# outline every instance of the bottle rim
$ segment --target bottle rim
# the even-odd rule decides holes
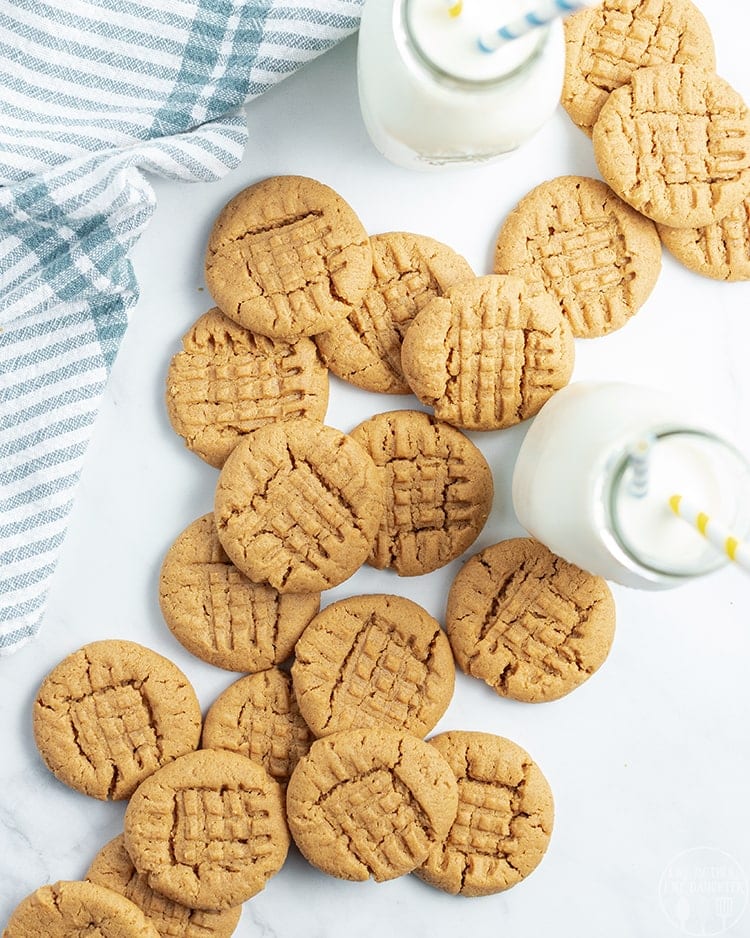
[[[659,564],[644,555],[629,539],[624,530],[618,509],[618,496],[626,484],[626,472],[631,467],[632,449],[631,445],[623,445],[612,464],[602,490],[603,513],[601,534],[610,549],[639,574],[654,578],[664,577],[682,579],[705,575],[721,568],[729,563],[729,558],[719,550],[712,550],[708,545],[704,554],[706,562],[687,564]],[[740,450],[726,439],[705,429],[681,426],[662,427],[653,434],[654,443],[674,437],[690,438],[702,441],[721,450],[733,461],[746,483],[747,495],[750,500],[750,463]],[[747,503],[742,529],[735,532],[741,537],[747,537],[750,533],[750,502]]]
[[[393,28],[397,46],[403,55],[406,52],[413,67],[417,68],[421,73],[449,89],[478,92],[494,90],[510,83],[530,68],[542,54],[550,36],[551,27],[547,25],[537,28],[538,39],[524,59],[512,69],[498,76],[484,79],[474,79],[452,73],[439,65],[427,54],[414,33],[409,15],[409,8],[413,0],[395,0],[393,8]]]

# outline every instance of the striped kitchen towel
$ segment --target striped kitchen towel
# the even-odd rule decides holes
[[[64,533],[83,458],[107,377],[138,293],[128,254],[154,211],[154,194],[145,172],[187,181],[215,180],[239,164],[248,136],[241,106],[358,27],[360,0],[0,0],[0,654],[13,652],[39,632],[46,595]]]

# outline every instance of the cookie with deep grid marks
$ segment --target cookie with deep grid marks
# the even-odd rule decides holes
[[[606,0],[592,9],[582,11],[565,19],[566,63],[561,103],[575,123],[590,135],[602,106],[612,91],[628,83],[635,69],[668,64],[696,64],[710,71],[715,68],[715,51],[710,29],[702,14],[690,0]]]
[[[472,544],[484,526],[492,506],[493,492],[492,473],[481,451],[459,430],[420,411],[396,411],[376,415],[360,424],[351,434],[368,452],[385,475],[386,502],[385,511],[368,563],[379,569],[391,567],[401,576],[421,575],[440,568],[458,556]]]
[[[728,215],[750,193],[750,113],[740,95],[723,79],[697,66],[685,65],[667,65],[635,70],[630,83],[614,91],[602,107],[593,132],[594,155],[603,177],[619,196],[643,214],[662,224],[680,228],[705,226]]]
[[[414,872],[424,881],[449,893],[470,896],[490,895],[512,887],[531,873],[539,864],[547,848],[552,830],[554,813],[552,792],[543,774],[525,750],[506,738],[482,732],[450,731],[434,737],[429,741],[449,764],[457,780],[459,801],[457,816],[445,840],[433,842],[427,861]]]
[[[719,221],[701,228],[680,229],[658,226],[659,234],[664,245],[675,258],[687,268],[706,277],[718,280],[733,281],[750,280],[750,194],[733,211]]]
[[[456,780],[450,767],[435,748],[415,737],[383,727],[340,732],[316,741],[297,765],[287,788],[287,816],[293,839],[308,861],[328,874],[347,880],[363,881],[371,877],[380,882],[406,874],[425,861],[432,843],[444,840],[456,816],[458,797]]]
[[[237,753],[217,750],[200,750],[177,759],[145,780],[134,793],[125,812],[124,843],[135,867],[153,890],[189,908],[216,911],[234,908],[258,893],[283,864],[289,847],[289,835],[284,816],[283,791],[261,765]]]
[[[43,886],[27,897],[16,907],[3,933],[3,938],[67,938],[74,935],[95,935],[99,938],[161,938],[154,925],[135,904],[113,890],[90,882],[62,881]]]
[[[563,176],[542,183],[522,199],[503,224],[497,239],[494,264],[494,271],[521,277],[534,294],[546,291],[555,298],[577,337],[601,336],[622,327],[643,304],[653,289],[661,268],[661,244],[654,224],[625,203],[602,181],[580,176]]]
[[[254,332],[278,338],[294,338],[330,330],[360,303],[372,279],[372,251],[367,233],[351,207],[334,190],[315,180],[298,176],[277,176],[262,181],[238,193],[219,214],[209,238],[206,256],[206,281],[211,295],[225,314]]]
[[[187,447],[211,465],[220,468],[240,437],[270,422],[305,417],[322,421],[326,412],[328,400],[328,374],[311,339],[302,338],[291,343],[252,333],[214,308],[199,318],[182,339],[183,349],[172,358],[168,371],[166,398],[168,416],[173,428],[185,441]]]
[[[311,622],[296,645],[292,673],[295,691],[303,717],[315,734],[321,736],[353,728],[386,725],[422,737],[434,727],[449,705],[455,684],[455,667],[449,642],[438,622],[419,605],[402,597],[376,594],[351,597],[329,605]]]
[[[306,625],[319,610],[320,593],[293,593],[282,595],[268,585],[252,582],[233,565],[220,543],[212,513],[195,520],[182,532],[168,551],[162,565],[159,583],[159,600],[164,619],[174,635],[192,654],[216,666],[239,672],[262,671],[286,660]]]
[[[380,472],[367,452],[347,434],[304,418],[261,428],[242,440],[229,457],[218,479],[214,512],[220,542],[237,567],[255,582],[267,582],[280,592],[316,592],[335,586],[349,577],[364,563],[372,548],[384,508],[384,483]]]
[[[204,721],[202,744],[203,748],[222,749],[237,752],[263,765],[271,777],[282,784],[286,783],[300,757],[306,753],[314,737],[300,712],[289,675],[276,667],[244,677],[232,684],[218,697],[209,710]]]
[[[508,427],[536,414],[554,392],[567,384],[573,370],[574,348],[571,328],[554,299],[546,294],[534,295],[520,278],[502,275],[490,275],[453,285],[444,297],[433,300],[416,316],[405,337],[402,348],[402,365],[413,391],[422,402],[432,407],[437,418],[459,427],[476,430],[490,430]]]
[[[197,747],[201,728],[201,709],[195,693],[187,678],[172,662],[144,646],[124,640],[105,640],[88,644],[64,659],[46,677],[37,694],[33,707],[33,728],[36,744],[47,766],[62,782],[79,791],[97,798],[117,800],[129,797],[140,782],[162,766]]]
[[[119,893],[137,906],[155,926],[161,938],[229,938],[236,929],[241,913],[241,906],[219,912],[196,910],[174,902],[151,889],[145,878],[137,872],[124,845],[124,837],[120,835],[105,845],[95,857],[86,874],[86,879]]]
[[[429,237],[403,232],[391,232],[371,237],[374,281],[359,304],[331,331],[316,336],[315,340],[328,366],[335,375],[366,390],[385,393],[408,394],[410,389],[401,369],[401,345],[404,334],[417,312],[436,296],[440,296],[454,283],[475,276],[467,261],[448,246]]]
[[[445,625],[456,660],[463,672],[482,679],[500,695],[530,703],[559,699],[587,680],[604,663],[613,641],[615,626],[615,604],[607,582],[552,554],[543,544],[529,538],[515,538],[495,544],[471,558],[457,574],[449,593]]]

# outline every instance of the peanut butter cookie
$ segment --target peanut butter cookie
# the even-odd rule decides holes
[[[313,179],[297,176],[271,177],[241,191],[223,208],[212,229],[206,253],[206,280],[210,293],[223,312],[253,332],[288,339],[324,332],[346,317],[362,300],[372,278],[372,251],[367,233],[351,207],[331,188]]]
[[[328,374],[311,339],[301,338],[293,343],[276,340],[249,332],[214,308],[199,318],[183,338],[183,350],[174,356],[168,370],[166,399],[168,416],[174,430],[183,437],[188,448],[211,465],[220,468],[240,438],[255,429],[268,423],[302,416],[321,421],[325,416],[328,400]]]
[[[449,705],[454,690],[455,668],[450,645],[438,622],[416,603],[398,596],[368,595],[346,598],[326,607],[309,625],[297,643],[292,673],[295,691],[303,717],[315,734],[321,736],[343,730],[384,724],[422,737],[434,727]]]
[[[715,68],[714,44],[708,24],[698,8],[689,0],[605,0],[600,4],[565,19],[566,65],[561,103],[575,123],[590,135],[602,106],[612,91],[629,82],[634,71],[639,68],[669,64],[697,64],[710,71]]]
[[[402,232],[391,232],[371,237],[374,281],[359,304],[332,330],[314,338],[330,370],[343,379],[366,390],[396,394],[409,394],[410,389],[401,369],[401,344],[404,334],[417,312],[433,298],[442,295],[453,283],[474,277],[474,273],[466,260],[446,245],[428,237]]]
[[[81,935],[95,935],[99,938],[161,938],[154,925],[135,904],[115,891],[89,882],[61,881],[54,884],[42,886],[22,901],[14,911],[3,933],[3,938],[68,938]]]
[[[675,258],[687,268],[706,277],[718,280],[735,281],[750,280],[750,194],[733,211],[719,221],[705,227],[680,229],[658,226],[658,231],[664,245]]]
[[[174,635],[188,651],[205,661],[228,670],[242,672],[262,671],[288,659],[301,632],[319,609],[320,593],[293,593],[282,595],[269,586],[252,582],[231,563],[218,538],[212,513],[195,520],[176,540],[169,550],[162,565],[159,584],[159,600],[164,619]]]
[[[200,750],[174,761],[145,780],[132,796],[125,813],[124,842],[135,867],[152,889],[177,903],[196,909],[218,911],[235,907],[259,892],[284,863],[289,845],[289,836],[284,817],[282,789],[258,763],[230,751]]]
[[[612,92],[602,108],[593,131],[594,155],[603,177],[619,196],[646,216],[664,225],[681,228],[701,227],[722,219],[738,206],[750,191],[750,113],[740,95],[726,82],[713,73],[693,65],[667,65],[635,70],[630,83]]]
[[[218,480],[214,512],[220,542],[236,566],[252,580],[270,584],[280,592],[318,592],[343,582],[362,565],[371,551],[384,509],[384,484],[379,470],[364,449],[350,437],[333,428],[303,418],[262,428],[242,440],[229,457]]]
[[[316,741],[298,764],[290,780],[287,792],[288,821],[294,840],[306,859],[324,872],[343,879],[362,881],[372,876],[378,883],[402,875],[424,863],[433,842],[444,840],[456,816],[458,793],[454,773],[436,748],[415,737],[383,727],[341,732]]]
[[[544,182],[523,198],[504,222],[497,239],[494,267],[496,273],[512,274],[523,279],[534,295],[546,291],[555,298],[577,337],[601,336],[620,328],[639,310],[656,284],[661,267],[661,246],[655,225],[624,202],[602,181],[580,176],[563,176]]]
[[[459,804],[457,816],[446,839],[433,843],[426,862],[414,872],[424,881],[449,893],[470,896],[488,895],[508,889],[530,874],[539,864],[548,846],[553,824],[553,797],[547,781],[528,753],[508,739],[487,733],[451,731],[435,736],[429,741],[450,765],[458,784]]]
[[[195,693],[187,678],[172,662],[153,651],[138,644],[122,640],[105,640],[88,644],[66,658],[51,671],[41,685],[33,706],[33,728],[36,744],[44,761],[57,778],[78,791],[103,800],[128,798],[141,781],[166,764],[197,747],[201,728],[201,709]]]
[[[386,503],[384,515],[368,563],[380,569],[391,567],[401,576],[415,576],[436,570],[457,557],[472,544],[483,528],[492,506],[493,492],[492,473],[481,451],[459,430],[420,411],[396,411],[377,415],[363,422],[350,435],[364,447],[384,474]]]
[[[104,846],[94,859],[86,874],[86,880],[115,891],[134,903],[154,925],[162,938],[229,938],[236,929],[241,913],[241,906],[219,912],[195,910],[179,904],[153,891],[144,877],[137,872],[124,845],[124,837],[120,835]]]
[[[508,427],[534,415],[551,396],[569,381],[573,369],[574,349],[571,327],[560,311],[558,303],[548,294],[535,295],[518,277],[491,275],[456,284],[443,297],[433,300],[416,316],[405,337],[402,348],[402,364],[412,389],[422,402],[433,407],[436,418],[466,429],[487,430]]]
[[[530,538],[515,538],[490,546],[469,560],[455,578],[448,597],[446,627],[456,660],[463,671],[487,682],[499,695],[533,703],[561,698],[589,678],[607,658],[614,636],[616,607],[606,580],[584,571],[551,553],[545,546]]]
[[[289,674],[277,668],[270,669],[244,677],[229,686],[214,702],[205,718],[202,737],[202,747],[213,749],[224,749],[237,752],[263,765],[269,775],[281,784],[285,784],[300,757],[306,753],[314,737],[300,712]]]

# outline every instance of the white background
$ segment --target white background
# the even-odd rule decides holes
[[[355,209],[370,233],[399,229],[432,235],[464,254],[478,273],[489,273],[497,228],[517,200],[540,181],[568,172],[598,176],[589,140],[560,111],[530,144],[500,163],[470,170],[420,174],[390,166],[370,145],[358,114],[354,37],[248,107],[251,141],[243,165],[221,183],[191,186],[155,181],[159,210],[132,257],[143,292],[113,371],[88,457],[40,639],[0,662],[0,714],[3,748],[0,764],[0,924],[22,897],[47,881],[81,878],[100,845],[120,832],[124,805],[98,802],[66,789],[47,772],[33,745],[30,724],[31,701],[43,676],[65,655],[91,640],[112,637],[134,639],[169,656],[188,674],[205,709],[236,676],[200,662],[178,645],[161,620],[156,596],[159,565],[172,540],[191,520],[211,509],[216,472],[189,453],[169,427],[163,402],[165,370],[188,326],[212,304],[203,284],[202,257],[210,226],[221,206],[239,189],[270,174],[297,173],[314,177],[337,189]],[[582,938],[680,935],[660,904],[660,878],[678,853],[702,846],[719,865],[723,852],[750,873],[749,739],[750,580],[736,570],[727,570],[661,595],[616,588],[618,631],[609,660],[588,683],[560,702],[528,706],[498,698],[482,683],[459,674],[454,700],[437,729],[479,729],[509,736],[529,751],[545,773],[556,797],[556,822],[548,854],[532,877],[503,895],[482,899],[450,898],[409,876],[387,884],[339,882],[312,869],[295,851],[263,893],[246,904],[237,935],[336,938],[378,935],[450,936],[469,933],[527,938],[550,934]],[[665,254],[662,276],[645,307],[624,329],[604,339],[577,341],[574,379],[617,379],[652,385],[682,396],[750,455],[750,284],[720,285],[687,272]],[[475,550],[520,532],[508,499],[513,462],[526,426],[491,434],[471,434],[493,465],[496,505]],[[361,592],[388,591],[413,598],[440,619],[459,562],[428,576],[408,580],[366,568],[324,597],[324,602]],[[750,99],[746,44],[750,23],[748,5],[717,0],[706,8],[716,39],[720,72]],[[414,399],[367,394],[333,379],[327,422],[346,431],[373,412],[418,405]],[[720,922],[708,904],[685,925],[689,933],[713,934],[736,917]],[[726,874],[706,865],[691,881],[706,889]],[[749,912],[727,934],[750,934]]]

